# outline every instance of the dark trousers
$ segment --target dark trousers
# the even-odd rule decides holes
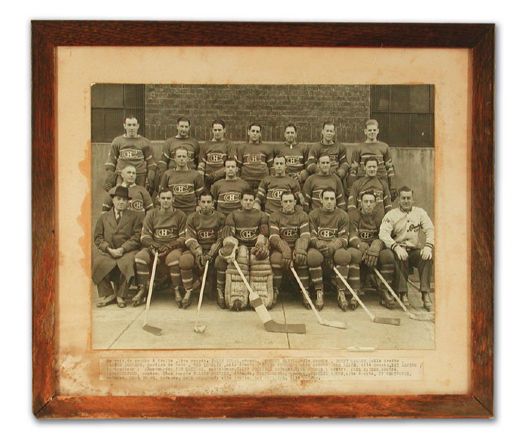
[[[97,289],[99,297],[106,297],[115,294],[120,297],[125,297],[128,293],[128,282],[124,276],[116,266],[97,286]],[[112,285],[112,281],[115,287],[115,293],[114,288]]]
[[[395,253],[395,269],[394,288],[397,293],[407,293],[408,290],[407,283],[409,272],[413,267],[417,267],[418,269],[420,281],[420,291],[423,293],[430,292],[430,286],[432,270],[432,264],[433,260],[423,260],[420,255],[421,249],[408,249],[408,259],[405,261],[399,260]]]

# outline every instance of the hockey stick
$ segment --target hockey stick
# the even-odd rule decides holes
[[[144,323],[142,329],[156,336],[161,335],[162,329],[148,324],[148,312],[150,307],[151,299],[153,291],[153,287],[156,270],[158,259],[158,252],[155,251],[154,261],[153,264],[151,277],[148,290],[148,294],[146,304]]]
[[[400,318],[391,318],[377,317],[371,313],[360,299],[359,297],[347,282],[342,275],[338,270],[337,267],[333,266],[335,272],[346,287],[368,315],[372,322],[383,324],[387,324],[399,326],[400,324]]]
[[[209,261],[206,261],[203,276],[199,297],[197,309],[197,315],[195,324],[194,329],[195,333],[204,333],[206,329],[207,325],[199,324],[199,315],[202,303],[204,290],[205,287],[208,270],[209,265]]]
[[[254,308],[263,323],[265,330],[270,332],[287,333],[297,333],[302,334],[306,333],[306,328],[304,324],[282,324],[273,320],[269,312],[266,308],[258,294],[252,290],[252,289],[244,275],[236,260],[233,257],[232,261],[246,287],[249,292],[249,297],[250,303]]]
[[[290,267],[292,272],[301,290],[304,297],[309,304],[318,321],[320,325],[328,326],[336,328],[345,329],[347,328],[347,324],[343,322],[337,321],[333,321],[325,320],[321,317],[319,313],[315,307],[307,291],[303,285],[292,263],[291,262]]]

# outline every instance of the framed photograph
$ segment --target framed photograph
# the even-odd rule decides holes
[[[493,416],[493,172],[494,26],[490,24],[426,24],[36,21],[32,23],[33,175],[33,411],[37,418],[241,418],[245,417],[488,418]]]

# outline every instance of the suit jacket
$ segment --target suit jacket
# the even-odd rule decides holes
[[[113,209],[102,214],[96,224],[94,235],[94,247],[92,266],[93,267],[92,274],[93,281],[97,284],[104,278],[117,266],[125,277],[129,283],[135,274],[134,267],[134,257],[137,251],[140,247],[140,235],[142,227],[142,216],[130,210],[124,210],[118,224],[115,218],[114,210]],[[113,258],[107,251],[108,248],[116,249],[123,248],[124,252],[122,257],[118,258]]]

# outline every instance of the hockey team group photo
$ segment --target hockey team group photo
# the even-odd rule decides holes
[[[91,89],[92,349],[435,349],[434,238],[434,85],[262,85],[94,84]]]

